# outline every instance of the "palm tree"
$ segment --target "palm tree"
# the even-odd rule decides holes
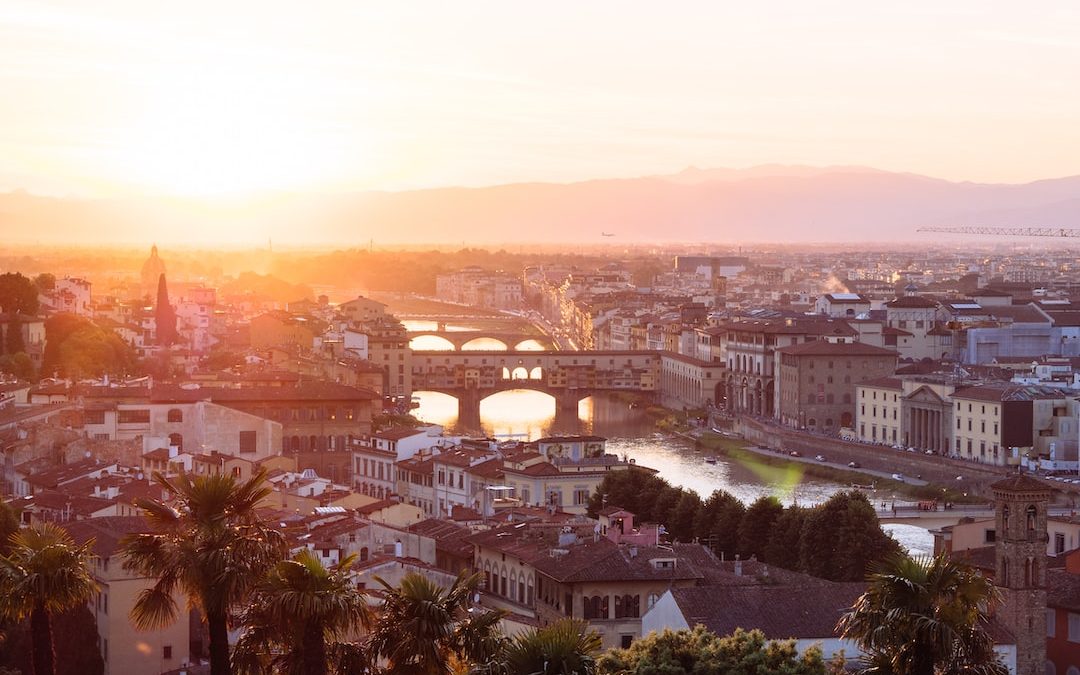
[[[255,675],[273,672],[300,675],[328,675],[330,661],[335,661],[334,671],[341,672],[347,670],[346,657],[356,656],[356,650],[338,640],[355,630],[370,623],[370,615],[365,593],[357,588],[350,571],[356,556],[349,556],[327,569],[311,551],[304,549],[291,559],[279,562],[259,585],[253,599],[242,617],[245,628],[233,652],[233,662],[237,672]]]
[[[499,660],[504,672],[516,675],[591,675],[596,672],[597,665],[594,657],[601,651],[602,639],[596,631],[590,630],[586,622],[570,619],[562,619],[548,626],[520,633],[509,642]]]
[[[19,620],[30,617],[32,651],[31,660],[35,675],[53,675],[55,659],[52,631],[52,615],[75,607],[88,601],[98,587],[90,571],[89,562],[93,540],[77,546],[66,531],[55,524],[45,522],[10,535],[10,553],[0,558],[0,610],[8,619]]]
[[[488,664],[502,651],[504,639],[499,631],[499,622],[504,613],[497,611],[483,611],[471,607],[471,597],[478,587],[480,575],[467,576],[462,572],[449,589],[444,589],[416,572],[405,575],[397,589],[376,576],[383,588],[385,599],[367,643],[370,659],[385,659],[387,675],[445,675],[450,672],[452,663],[456,660],[474,664]]]
[[[944,555],[914,558],[898,554],[879,564],[869,579],[869,587],[837,624],[843,637],[855,640],[867,655],[869,664],[863,672],[896,675],[926,675],[962,673],[970,675],[1004,675],[1008,670],[999,663],[993,650],[993,640],[987,632],[988,611],[999,599],[992,582],[967,565]]]
[[[154,480],[173,496],[169,503],[142,498],[135,503],[144,510],[153,532],[127,536],[122,543],[126,569],[157,580],[153,586],[140,593],[130,615],[134,624],[142,630],[162,627],[176,620],[179,611],[175,598],[178,591],[187,595],[189,604],[201,610],[208,623],[211,675],[230,675],[228,632],[229,612],[252,591],[270,567],[284,556],[284,541],[280,533],[269,528],[257,517],[256,506],[272,492],[265,484],[266,472],[262,470],[242,484],[229,475],[200,476],[193,479],[184,472],[173,480],[155,472]]]

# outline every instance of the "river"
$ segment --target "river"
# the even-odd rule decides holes
[[[807,505],[821,502],[846,486],[804,475],[799,465],[779,468],[748,460],[744,461],[718,456],[715,464],[705,462],[705,453],[695,450],[694,444],[680,437],[656,432],[653,420],[640,409],[631,409],[628,404],[613,396],[600,394],[581,401],[576,419],[557,419],[554,398],[542,393],[528,390],[514,390],[493,395],[481,402],[481,418],[484,432],[493,437],[532,440],[551,434],[595,434],[608,438],[607,452],[635,460],[640,465],[656,469],[671,484],[694,490],[705,498],[716,489],[725,490],[747,504],[764,495],[774,495],[785,504],[797,503]],[[432,392],[416,392],[419,407],[412,412],[423,421],[442,425],[449,431],[471,431],[457,429],[457,402],[452,396]],[[932,550],[932,538],[926,529],[908,525],[885,525],[886,529],[911,552],[924,553]]]

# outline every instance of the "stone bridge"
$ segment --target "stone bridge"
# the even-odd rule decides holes
[[[538,342],[546,349],[551,349],[555,346],[552,340],[546,335],[524,331],[509,332],[494,330],[466,330],[458,331],[433,329],[435,330],[423,330],[409,331],[406,336],[411,340],[418,337],[435,336],[446,340],[451,343],[456,351],[462,351],[467,344],[475,340],[487,338],[498,341],[508,350],[516,350],[522,343],[532,340]]]
[[[664,397],[681,405],[696,407],[713,398],[724,366],[657,351],[414,351],[412,362],[413,391],[435,391],[453,396],[459,401],[459,422],[466,428],[479,428],[479,404],[485,398],[498,392],[516,389],[530,389],[552,395],[557,403],[557,415],[573,415],[576,420],[578,402],[599,391],[624,391]]]

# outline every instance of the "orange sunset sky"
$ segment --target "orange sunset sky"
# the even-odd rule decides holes
[[[764,163],[857,164],[959,180],[1020,181],[1080,173],[1080,3],[1062,2],[931,1],[701,2],[192,2],[3,0],[0,11],[0,190],[23,188],[39,193],[88,196],[191,195],[281,190],[321,192],[588,179],[672,172],[690,165],[739,167]]]

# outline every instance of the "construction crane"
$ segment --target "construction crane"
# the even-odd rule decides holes
[[[926,226],[918,229],[918,232],[929,232],[962,234],[1015,236],[1070,238],[1080,238],[1080,229],[1074,228],[1024,227],[972,226]]]

